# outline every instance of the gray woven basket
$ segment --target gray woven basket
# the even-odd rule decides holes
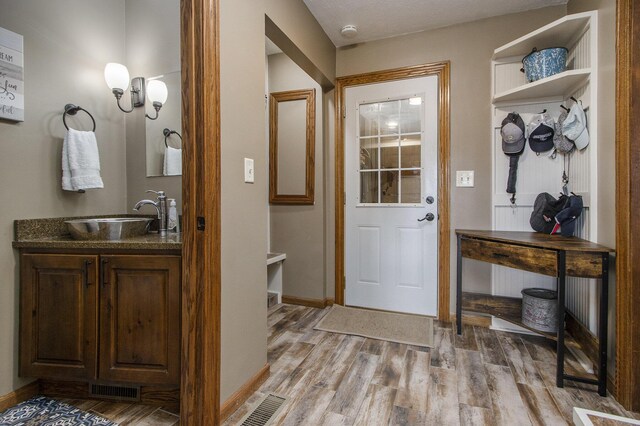
[[[527,326],[539,331],[553,333],[557,332],[558,324],[557,295],[556,291],[538,288],[522,289],[522,322]]]

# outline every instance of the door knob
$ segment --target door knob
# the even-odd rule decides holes
[[[435,218],[435,217],[433,213],[427,213],[424,218],[420,219],[417,220],[420,222],[425,221],[425,220],[429,221],[433,221]]]

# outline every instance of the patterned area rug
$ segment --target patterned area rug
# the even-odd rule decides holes
[[[70,405],[42,396],[37,396],[0,413],[0,425],[5,426],[91,426],[95,425],[106,426],[117,426],[116,424],[104,418],[88,413]]]

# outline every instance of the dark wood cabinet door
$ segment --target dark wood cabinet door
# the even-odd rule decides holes
[[[127,382],[151,384],[179,384],[180,364],[180,296],[181,262],[179,256],[114,255],[101,257],[100,334],[100,349],[99,376],[101,380],[117,382]]]
[[[97,287],[98,277],[97,270],[98,256],[87,255],[26,254],[21,254],[20,331],[20,375],[27,377],[76,379],[95,379],[97,371]]]

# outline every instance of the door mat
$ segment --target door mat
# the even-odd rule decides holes
[[[106,419],[79,409],[70,405],[42,396],[37,396],[8,409],[0,414],[0,425],[7,426],[54,426],[117,426],[116,424]]]
[[[362,336],[375,339],[420,346],[433,346],[433,319],[428,317],[406,314],[393,313],[333,305],[332,310],[316,325],[315,330]]]

